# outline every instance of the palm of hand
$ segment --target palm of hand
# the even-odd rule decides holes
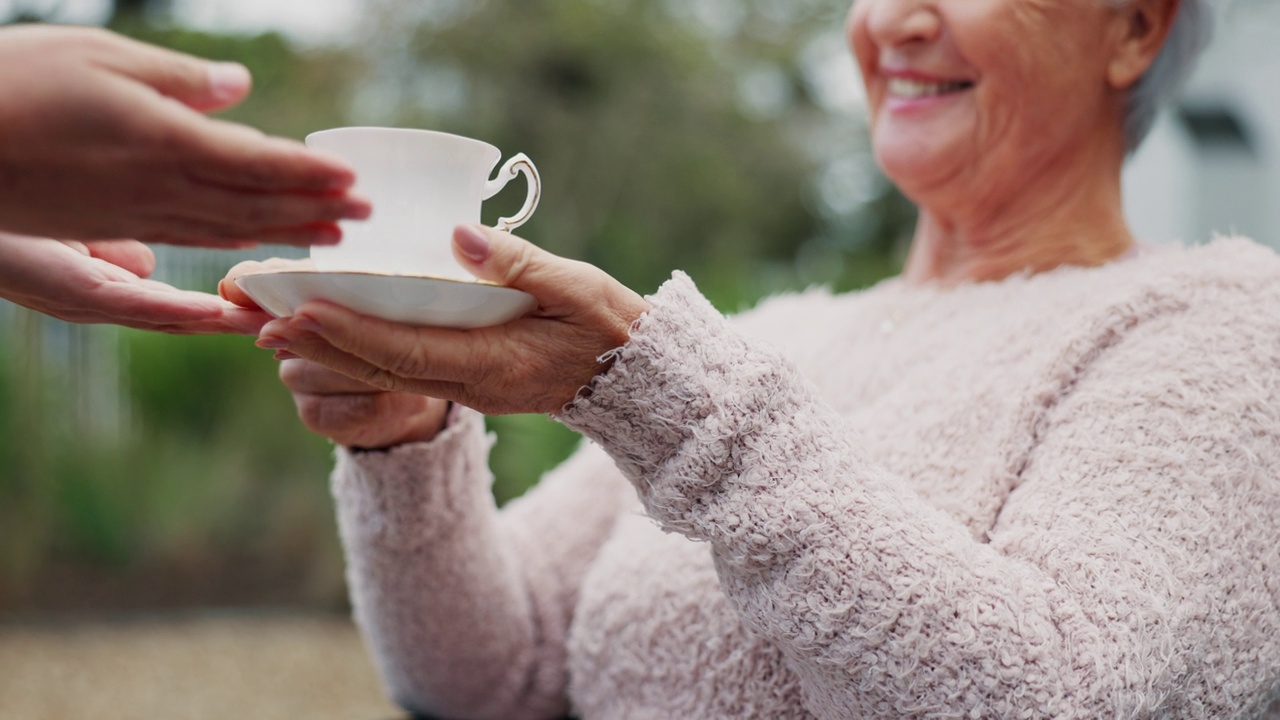
[[[0,297],[20,305],[68,321],[82,323],[113,323],[140,329],[185,334],[223,333],[254,334],[268,319],[264,313],[235,306],[212,295],[180,290],[159,282],[146,279],[155,263],[148,248],[137,242],[120,240],[85,243],[66,243],[48,239],[0,234],[0,290]]]

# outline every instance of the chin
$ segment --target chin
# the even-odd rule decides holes
[[[948,168],[955,167],[955,151],[924,140],[911,142],[903,138],[896,138],[891,141],[873,141],[874,156],[881,170],[903,193],[914,200],[928,189],[937,185],[950,175]]]

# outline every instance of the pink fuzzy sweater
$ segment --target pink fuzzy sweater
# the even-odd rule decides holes
[[[491,500],[482,419],[464,410],[434,442],[340,457],[334,481],[356,615],[391,695],[408,708],[448,718],[552,718],[571,711],[588,720],[760,718],[1227,718],[1258,716],[1280,687],[1280,258],[1247,240],[1222,240],[1201,248],[1156,250],[1094,270],[1073,268],[946,289],[888,281],[864,293],[836,296],[817,291],[774,299],[733,320],[716,313],[682,274],[663,286],[612,366],[560,419],[592,440],[526,496],[499,512]]]

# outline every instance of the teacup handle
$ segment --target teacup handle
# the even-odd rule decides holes
[[[520,173],[526,174],[528,189],[524,206],[513,216],[500,218],[495,227],[499,230],[508,232],[519,227],[528,221],[539,204],[541,192],[541,183],[540,176],[533,162],[522,152],[510,158],[501,168],[496,176],[487,182],[484,189],[483,199],[487,200],[495,195]]]

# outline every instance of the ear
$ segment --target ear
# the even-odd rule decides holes
[[[1108,68],[1108,82],[1115,89],[1124,90],[1133,86],[1148,70],[1161,50],[1179,11],[1181,0],[1133,0],[1128,8],[1117,11],[1115,19],[1118,42]]]

